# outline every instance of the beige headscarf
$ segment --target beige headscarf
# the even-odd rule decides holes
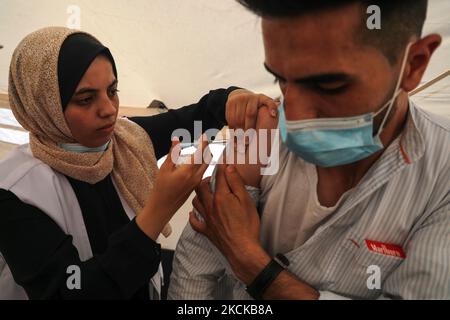
[[[29,35],[22,41],[14,52],[10,68],[9,81],[9,97],[12,111],[18,121],[30,134],[30,145],[33,155],[57,171],[72,178],[92,184],[96,183],[104,179],[107,175],[111,174],[120,192],[130,207],[138,214],[143,208],[150,192],[158,169],[152,143],[146,132],[136,124],[126,119],[118,119],[115,128],[110,145],[105,152],[93,153],[75,153],[66,151],[60,148],[58,144],[67,143],[76,143],[66,122],[61,103],[58,80],[58,65],[59,51],[65,40],[69,35],[81,32],[60,27],[51,27],[39,30]],[[170,224],[162,232],[167,237],[171,232]]]

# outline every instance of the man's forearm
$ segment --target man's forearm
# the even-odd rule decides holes
[[[263,298],[269,300],[318,300],[320,296],[319,292],[310,286],[304,283],[297,278],[292,274],[286,270],[281,272],[264,293]]]
[[[320,295],[318,291],[300,280],[287,270],[281,272],[267,288],[263,294],[263,298],[269,300],[318,300]],[[228,255],[228,259],[237,278],[243,282],[247,286],[249,286],[257,276],[267,265],[272,258],[266,253],[262,247],[258,246],[252,246],[247,249],[244,246],[239,248],[239,252]]]

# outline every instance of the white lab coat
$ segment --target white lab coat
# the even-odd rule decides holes
[[[23,145],[14,150],[9,156],[0,163],[0,188],[11,191],[23,202],[36,207],[52,218],[65,233],[73,236],[73,244],[77,248],[81,261],[86,261],[93,257],[92,251],[82,214],[77,198],[69,182],[65,176],[57,172],[41,161],[33,157],[29,145]],[[0,300],[21,300],[28,299],[25,290],[14,281],[11,271],[0,251]],[[161,264],[159,270],[152,279],[151,284],[160,297],[163,276]],[[113,180],[114,185],[124,209],[131,221],[136,215],[123,198]]]

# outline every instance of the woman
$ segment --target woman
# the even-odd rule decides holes
[[[225,123],[225,106],[229,95],[235,88],[213,91],[197,104],[154,117],[127,119],[118,119],[117,72],[111,52],[91,35],[63,28],[45,28],[26,37],[16,49],[11,62],[9,93],[12,111],[19,122],[30,134],[30,144],[20,147],[0,164],[0,299],[138,299],[157,298],[160,290],[160,247],[156,241],[170,219],[200,181],[207,163],[176,166],[176,156],[180,151],[179,142],[172,143],[172,157],[168,157],[157,176],[156,159],[169,152],[172,132],[177,128],[185,128],[193,132],[193,120],[202,120],[203,129],[222,127]],[[237,123],[244,123],[246,111],[238,106],[268,103],[268,98],[241,92],[227,105],[238,105],[232,110],[226,110]],[[198,152],[203,152],[208,143],[204,138]]]

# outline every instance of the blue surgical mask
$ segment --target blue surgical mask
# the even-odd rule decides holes
[[[400,87],[409,51],[410,45],[408,45],[402,65],[400,75],[392,98],[376,112],[373,112],[353,117],[333,118],[325,118],[295,121],[286,120],[283,101],[279,109],[279,129],[283,142],[289,150],[293,152],[306,161],[321,167],[333,167],[353,163],[366,158],[385,148],[380,139],[380,135],[384,128],[388,117],[398,96],[401,91]],[[377,133],[374,136],[374,118],[385,110],[387,111]]]
[[[86,147],[80,144],[73,143],[65,144],[60,144],[59,146],[64,150],[69,152],[78,153],[97,153],[106,151],[109,146],[110,142],[110,141],[105,144],[105,145],[98,147],[92,148]]]

